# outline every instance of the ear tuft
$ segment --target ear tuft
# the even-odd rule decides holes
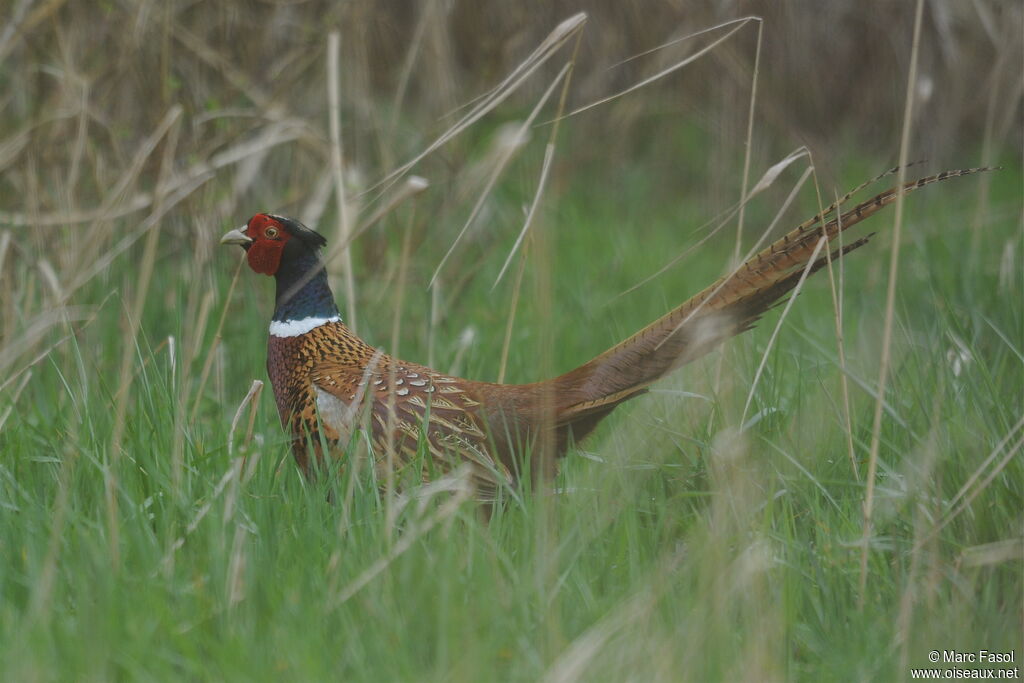
[[[309,228],[299,221],[295,219],[283,216],[272,214],[266,214],[276,220],[294,237],[298,238],[305,244],[312,249],[318,249],[326,246],[327,242],[326,238],[319,233]]]

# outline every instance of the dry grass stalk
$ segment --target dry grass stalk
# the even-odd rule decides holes
[[[331,147],[330,155],[335,197],[337,206],[339,243],[343,245],[340,252],[344,282],[347,322],[354,332],[357,328],[357,316],[355,302],[355,286],[352,265],[351,252],[347,247],[351,231],[351,226],[344,182],[344,156],[341,132],[340,59],[340,33],[333,30],[328,36],[327,67],[328,74],[329,124]]]
[[[891,251],[878,382],[878,397],[875,404],[872,433],[868,457],[867,485],[863,507],[863,529],[860,564],[858,606],[862,609],[866,598],[867,566],[872,527],[873,504],[882,426],[883,404],[891,359],[892,332],[899,265],[899,254],[903,215],[904,193],[900,192],[896,198],[894,210],[894,222],[891,238]],[[897,174],[897,187],[903,187],[905,182],[913,117],[913,109],[923,11],[923,0],[917,0],[910,63],[908,73],[899,164]]]
[[[747,414],[755,393],[756,388],[766,364],[775,341],[790,310],[801,290],[805,281],[818,257],[823,247],[827,245],[828,239],[824,235],[818,242],[797,284],[787,302],[766,345],[759,364],[752,381],[740,420],[740,424],[745,424]]]

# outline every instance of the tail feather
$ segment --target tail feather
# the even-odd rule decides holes
[[[826,217],[834,213],[855,193],[876,180],[896,172],[898,166],[848,193],[817,215],[801,224],[746,261],[735,270],[627,339],[583,365],[553,380],[557,401],[557,422],[563,426],[578,425],[588,431],[616,405],[645,391],[649,385],[673,369],[700,357],[723,341],[752,327],[760,317],[796,287],[805,268],[814,273],[832,260],[837,259],[866,244],[874,233],[818,257],[814,263],[809,263],[822,236],[831,242],[842,232],[866,219],[905,194],[936,182],[993,169],[979,168],[947,171],[893,187],[827,221]]]

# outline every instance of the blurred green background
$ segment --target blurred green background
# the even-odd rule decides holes
[[[0,9],[0,674],[3,680],[903,680],[931,649],[1021,649],[1024,544],[1022,238],[1022,4],[995,0],[925,1],[916,77],[908,86],[915,2],[617,2],[9,0]],[[837,272],[845,341],[845,370],[840,367],[832,291],[825,274],[809,281],[769,351],[777,315],[621,410],[565,461],[554,498],[526,490],[485,525],[472,504],[440,492],[395,509],[357,466],[311,485],[293,468],[268,386],[251,406],[242,402],[253,379],[262,379],[273,285],[240,266],[238,250],[218,247],[218,236],[262,210],[293,214],[338,243],[342,228],[332,156],[329,35],[338,35],[338,96],[346,219],[355,226],[388,205],[400,185],[381,181],[444,135],[523,65],[562,21],[583,10],[587,21],[491,110],[407,170],[429,179],[430,189],[390,211],[351,245],[354,311],[347,307],[343,259],[328,265],[344,315],[370,343],[446,371],[484,380],[530,381],[573,368],[720,276],[736,250],[737,218],[721,219],[774,163],[806,146],[816,172],[778,222],[788,229],[843,192],[897,162],[908,93],[915,99],[907,150],[922,175],[948,168],[1002,164],[1003,171],[951,181],[913,195],[905,207],[894,338],[865,589],[860,588],[865,473],[872,434],[893,213],[880,214],[867,229],[881,233]],[[519,147],[509,143],[566,64],[573,63],[564,111],[586,107],[680,64],[735,29],[708,53],[630,93],[562,120],[535,221],[502,280],[494,285],[536,196],[562,90],[557,86]],[[794,164],[746,207],[741,248],[746,251],[778,215],[808,160]]]

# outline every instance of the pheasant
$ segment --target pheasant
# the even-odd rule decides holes
[[[840,207],[865,183],[747,260],[737,268],[629,338],[573,370],[552,379],[521,385],[498,384],[450,376],[419,364],[393,358],[358,338],[343,322],[330,289],[321,252],[327,239],[293,218],[267,213],[255,214],[246,225],[225,234],[220,243],[242,246],[251,270],[276,278],[276,304],[269,330],[267,368],[282,425],[290,434],[292,451],[300,468],[308,475],[325,462],[325,452],[341,451],[358,428],[371,436],[376,467],[386,467],[384,454],[391,453],[390,466],[409,467],[423,479],[468,462],[478,498],[491,501],[526,471],[521,454],[533,452],[532,472],[538,470],[536,445],[543,443],[559,457],[571,442],[585,438],[616,406],[645,392],[650,385],[674,369],[704,355],[725,340],[748,329],[806,276],[867,243],[873,233],[830,251],[822,245],[894,201],[902,192],[896,186],[840,214]],[[935,182],[987,169],[947,171],[902,185],[904,194]],[[897,170],[893,168],[869,183]]]

